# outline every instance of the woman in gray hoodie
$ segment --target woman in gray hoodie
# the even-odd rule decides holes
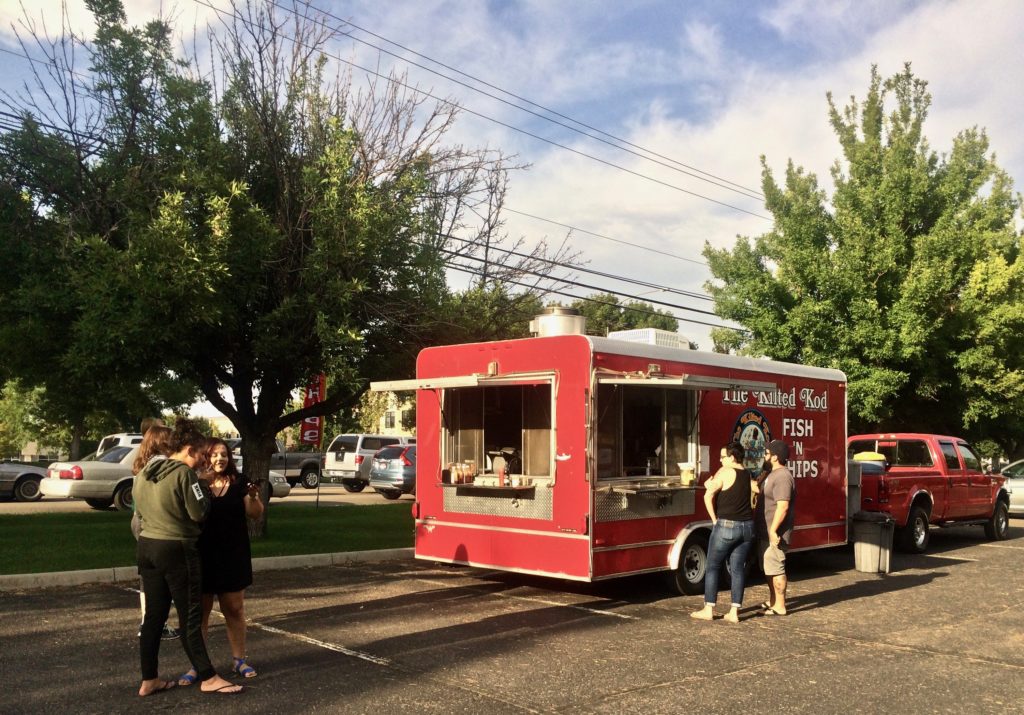
[[[200,525],[210,510],[210,491],[193,470],[204,468],[206,439],[190,420],[179,419],[170,440],[172,453],[168,459],[150,462],[136,475],[133,487],[134,505],[142,523],[137,548],[137,559],[147,606],[140,639],[140,653],[142,680],[138,695],[146,696],[173,688],[176,682],[159,679],[158,664],[160,638],[172,601],[177,609],[183,647],[199,678],[201,691],[228,694],[239,692],[243,688],[218,676],[210,661],[201,632],[202,612],[200,559],[197,547]]]

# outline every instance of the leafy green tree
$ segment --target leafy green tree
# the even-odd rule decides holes
[[[445,143],[458,111],[453,103],[428,104],[397,77],[357,92],[342,78],[328,77],[325,52],[337,33],[321,18],[287,16],[270,0],[238,4],[212,38],[216,77],[200,78],[196,64],[177,62],[170,51],[171,25],[157,20],[141,29],[126,27],[121,0],[89,0],[98,28],[95,41],[78,46],[90,55],[90,79],[83,82],[62,51],[51,53],[51,75],[60,78],[66,112],[48,116],[44,106],[10,103],[24,118],[21,128],[5,133],[0,144],[0,212],[10,233],[0,231],[0,262],[52,266],[50,273],[3,290],[15,300],[0,307],[11,335],[34,334],[40,347],[58,331],[63,340],[45,368],[23,361],[14,368],[37,383],[52,379],[64,386],[87,381],[80,412],[116,399],[126,406],[147,402],[136,414],[153,414],[156,397],[172,404],[165,390],[195,387],[234,424],[243,440],[247,473],[265,479],[276,434],[307,417],[352,412],[371,380],[410,376],[418,349],[450,330],[450,318],[462,319],[476,299],[451,297],[444,279],[448,261],[484,262],[481,291],[543,263],[543,251],[522,257],[501,249],[500,209],[507,168],[500,154]],[[327,399],[309,408],[294,409],[291,394],[320,371],[328,375]],[[485,216],[474,237],[464,237],[475,214]],[[55,297],[52,285],[69,286]]]
[[[30,390],[26,390],[21,387],[17,380],[12,380],[3,385],[0,395],[0,458],[19,458],[26,443],[32,439],[33,433],[31,426],[31,404],[34,396]]]
[[[674,332],[678,331],[678,320],[666,311],[660,311],[650,304],[639,300],[620,301],[619,297],[613,294],[594,294],[587,300],[576,300],[570,306],[580,311],[587,318],[587,331],[592,334],[605,335],[611,331],[625,330],[641,328],[655,328]]]
[[[77,457],[90,425],[114,422],[116,427],[131,428],[141,415],[157,413],[159,408],[190,401],[197,393],[180,375],[171,377],[152,355],[161,351],[162,331],[134,298],[133,272],[103,263],[112,252],[127,250],[137,230],[148,222],[166,186],[161,179],[182,174],[173,136],[182,132],[180,122],[203,91],[202,83],[179,83],[166,26],[154,22],[141,29],[125,29],[122,4],[111,0],[92,0],[88,3],[97,21],[96,41],[88,48],[91,82],[85,79],[75,60],[85,48],[70,34],[52,43],[31,33],[21,44],[47,55],[51,72],[37,74],[38,84],[17,95],[0,96],[0,104],[23,118],[19,127],[0,136],[0,268],[8,278],[0,288],[0,365],[29,385],[45,386],[39,417],[50,426],[68,428],[71,457]]]
[[[718,346],[777,359],[842,369],[849,378],[850,429],[909,429],[990,436],[1015,450],[1020,448],[1021,413],[1020,238],[1012,222],[1019,205],[1009,178],[990,155],[986,132],[974,128],[958,133],[947,156],[935,154],[922,131],[931,99],[925,82],[913,76],[910,66],[884,82],[873,67],[867,98],[840,109],[828,95],[829,118],[843,152],[831,170],[835,189],[829,198],[815,177],[790,163],[780,186],[763,157],[763,190],[775,224],[770,231],[753,239],[740,237],[732,250],[706,246],[704,252],[715,280],[707,285],[720,316],[743,325],[749,333],[714,336]],[[993,415],[1006,420],[999,436]]]

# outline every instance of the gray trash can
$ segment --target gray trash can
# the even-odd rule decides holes
[[[856,571],[868,573],[889,573],[894,530],[894,522],[891,517],[884,513],[859,511],[852,516],[853,538]]]

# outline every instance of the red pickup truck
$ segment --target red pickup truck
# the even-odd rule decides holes
[[[987,538],[998,540],[1007,539],[1009,498],[1002,476],[986,474],[974,450],[962,438],[916,433],[854,435],[848,438],[848,458],[867,451],[884,455],[884,461],[873,470],[864,465],[861,477],[861,509],[865,511],[886,512],[896,521],[896,545],[906,551],[922,553],[927,549],[930,524],[945,526],[967,524],[983,524]]]

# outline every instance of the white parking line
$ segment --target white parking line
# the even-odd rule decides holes
[[[344,646],[313,638],[300,634],[287,631],[251,620],[247,620],[248,627],[255,628],[329,650],[360,659],[379,665],[388,666],[392,664],[389,659],[358,651]],[[138,588],[125,587],[124,590],[134,593],[139,593]],[[215,607],[211,612],[222,618],[223,614]]]
[[[979,545],[992,548],[999,548],[1019,550],[1024,550],[1024,546],[1009,545],[1001,544],[984,543]]]
[[[284,636],[291,639],[296,640],[367,661],[379,665],[388,666],[392,664],[389,659],[362,652],[336,644],[280,629],[253,621],[248,621],[248,627],[257,628],[272,633]]]

